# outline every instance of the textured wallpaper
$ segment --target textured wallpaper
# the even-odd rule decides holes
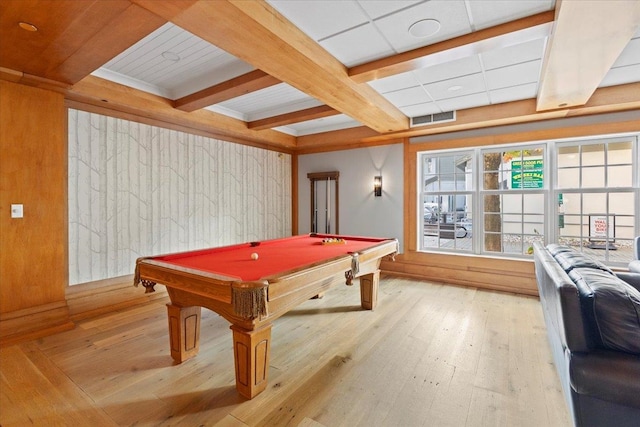
[[[275,152],[76,110],[69,109],[69,284],[75,284],[132,274],[137,257],[288,236],[291,232],[291,156]]]

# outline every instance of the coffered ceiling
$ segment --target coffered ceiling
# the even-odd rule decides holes
[[[640,109],[640,1],[470,0],[271,0],[265,1],[205,0],[3,0],[0,4],[0,78],[62,90],[69,99],[205,130],[214,134],[288,149],[348,142],[384,142],[410,136],[584,114]],[[455,120],[413,126],[413,118],[450,112]],[[36,32],[19,28],[20,21],[38,27]],[[478,120],[480,110],[495,121]]]

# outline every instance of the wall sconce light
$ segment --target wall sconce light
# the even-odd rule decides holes
[[[374,179],[374,196],[379,198],[382,194],[382,176],[375,176]]]

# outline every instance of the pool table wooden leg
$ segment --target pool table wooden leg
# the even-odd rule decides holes
[[[374,309],[377,303],[380,272],[379,270],[375,271],[375,272],[361,276],[360,279],[361,305],[363,309],[372,310]]]
[[[172,358],[177,362],[180,363],[196,355],[199,350],[199,342],[201,311],[201,306],[182,307],[171,304],[167,304],[168,314],[170,345],[170,350]]]
[[[239,394],[249,399],[251,399],[264,390],[267,384],[270,351],[271,329],[271,323],[258,329],[250,331],[235,325],[230,325],[233,332],[234,353],[236,377],[236,388]]]

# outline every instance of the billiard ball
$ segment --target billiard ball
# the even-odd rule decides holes
[[[251,259],[253,260],[257,260],[259,257],[257,253],[252,253],[251,255]]]

